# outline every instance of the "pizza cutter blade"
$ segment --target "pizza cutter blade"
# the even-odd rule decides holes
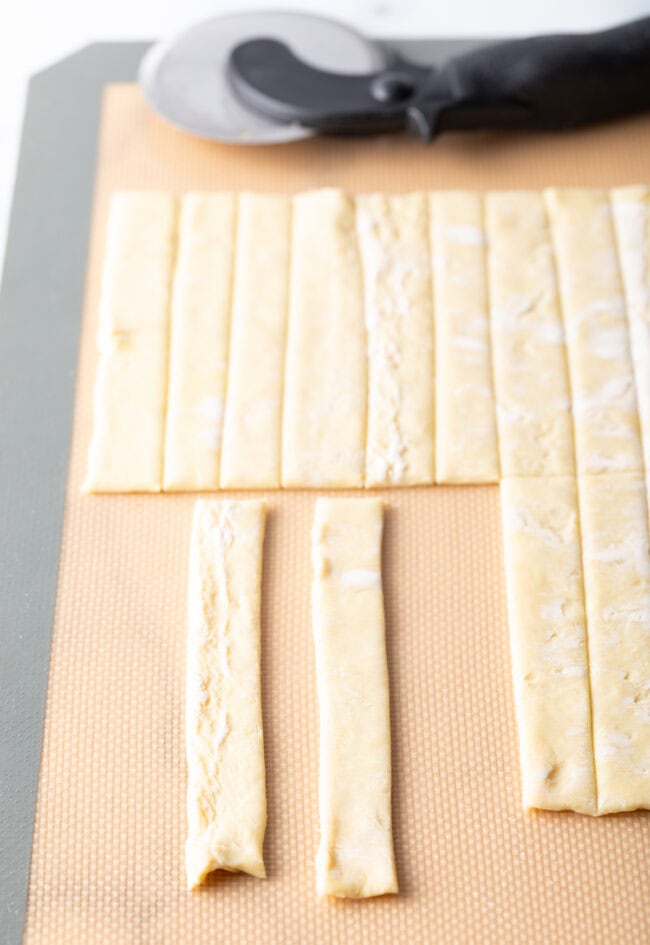
[[[332,19],[307,14],[264,11],[220,16],[194,26],[177,36],[152,46],[140,65],[139,81],[146,99],[153,109],[178,128],[204,138],[239,144],[270,144],[294,141],[315,135],[318,131],[297,122],[275,119],[246,106],[233,90],[227,75],[228,64],[232,51],[243,43],[261,36],[286,43],[301,60],[318,69],[354,75],[373,72],[386,68],[389,56],[383,49],[347,25]]]

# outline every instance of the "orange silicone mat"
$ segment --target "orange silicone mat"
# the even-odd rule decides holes
[[[449,187],[517,187],[556,184],[612,185],[650,180],[650,116],[560,136],[447,135],[430,148],[406,139],[324,140],[271,148],[224,147],[194,140],[165,126],[147,109],[135,85],[109,86],[105,96],[75,417],[26,927],[27,945],[165,945],[367,943],[639,945],[650,940],[650,815],[642,812],[597,819],[566,813],[522,814],[511,687],[497,487],[440,487],[386,491],[384,570],[392,712],[395,847],[401,891],[398,897],[356,902],[318,900],[315,893],[314,857],[317,843],[317,713],[309,602],[309,533],[315,495],[305,492],[268,493],[270,512],[265,549],[263,601],[263,696],[269,817],[265,849],[268,880],[218,873],[197,893],[186,892],[183,861],[185,784],[183,725],[186,575],[193,496],[86,496],[80,490],[91,425],[97,293],[108,197],[114,188],[293,190],[328,185],[392,191]]]

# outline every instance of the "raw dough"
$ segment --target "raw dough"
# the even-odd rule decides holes
[[[499,469],[491,359],[482,199],[479,194],[460,191],[434,192],[430,199],[430,239],[432,244],[436,363],[436,478],[439,483],[478,483],[499,481]]]
[[[274,195],[190,194],[182,202],[178,255],[175,263],[175,198],[157,193],[124,193],[114,198],[101,294],[98,374],[95,392],[95,420],[85,488],[91,491],[213,490],[218,488],[355,487],[438,482],[495,482],[502,475],[561,475],[643,471],[642,430],[647,467],[650,471],[650,190],[622,187],[612,192],[629,313],[632,347],[607,191],[577,190],[487,194],[485,223],[482,196],[465,191],[352,197],[339,190],[312,191],[291,198]],[[551,235],[555,245],[559,278],[554,277]]]
[[[623,187],[612,190],[611,197],[628,313],[631,350],[635,372],[637,397],[642,435],[645,471],[650,475],[650,187]]]
[[[575,471],[571,403],[563,326],[559,305],[551,238],[542,194],[532,191],[488,193],[486,197],[486,222],[489,250],[488,255],[493,359],[501,474],[508,476],[573,475]]]
[[[376,499],[318,499],[312,533],[313,575],[313,615],[320,718],[320,761],[319,796],[321,836],[317,859],[317,888],[320,895],[361,898],[398,891],[392,843],[390,717],[381,574],[382,503]]]
[[[627,319],[608,194],[603,190],[569,189],[545,191],[552,226],[566,335],[575,427],[577,470],[578,474],[641,471],[643,467],[635,386],[628,334]]]
[[[650,807],[650,564],[645,479],[640,473],[580,477],[579,489],[588,631],[594,739],[599,814]]]
[[[187,886],[194,888],[213,870],[243,871],[259,877],[265,876],[262,850],[266,821],[265,774],[260,691],[260,585],[265,506],[262,501],[203,501],[196,502],[190,556],[186,737],[189,782],[187,800],[189,834],[186,845]]]
[[[289,253],[291,202],[287,196],[243,194],[239,198],[227,394],[222,445],[220,483],[222,488],[277,488],[280,484],[280,458],[284,357],[288,295]]]
[[[507,594],[515,701],[519,736],[524,808],[568,809],[590,814],[597,813],[592,742],[588,660],[579,531],[577,490],[574,477],[504,478],[501,488]]]
[[[232,194],[196,194],[184,197],[181,214],[178,253],[172,299],[172,319],[164,482],[165,491],[218,489],[221,439],[227,372],[230,320],[231,289],[234,252],[236,201]]]
[[[365,445],[367,370],[361,269],[356,237],[354,205],[351,198],[339,190],[323,190],[298,195],[294,198],[289,316],[285,376],[282,461],[282,485],[336,487],[363,485]]]
[[[176,200],[168,194],[151,192],[121,192],[114,195],[111,201],[99,306],[98,350],[100,355],[94,394],[94,428],[89,450],[88,467],[84,488],[91,492],[157,492],[161,489],[168,344],[168,301],[173,262],[176,221]]]
[[[431,275],[428,241],[428,209],[426,196],[422,194],[391,196],[374,194],[357,197],[357,228],[363,268],[368,356],[368,407],[365,482],[367,486],[432,483],[434,479],[434,374]]]

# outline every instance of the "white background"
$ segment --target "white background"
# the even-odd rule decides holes
[[[475,0],[302,0],[243,0],[117,0],[0,0],[0,268],[2,259],[28,77],[82,46],[98,40],[151,39],[173,33],[188,25],[223,12],[246,9],[301,9],[346,19],[370,35],[381,37],[418,37],[507,36],[538,32],[597,29],[650,13],[650,0]]]

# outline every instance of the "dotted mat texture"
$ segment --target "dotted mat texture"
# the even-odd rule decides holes
[[[314,141],[268,148],[224,147],[194,140],[166,126],[147,109],[135,85],[109,86],[105,97],[76,409],[26,928],[26,945],[171,945],[357,943],[634,945],[650,940],[650,815],[640,812],[597,819],[569,813],[522,813],[510,671],[498,487],[441,487],[385,492],[384,582],[392,708],[394,828],[400,895],[364,902],[319,900],[315,892],[314,858],[317,845],[317,711],[309,595],[312,492],[271,493],[264,561],[262,652],[263,706],[269,816],[265,847],[268,880],[218,872],[195,894],[185,890],[183,847],[185,833],[184,695],[187,559],[194,496],[87,496],[80,489],[90,435],[98,286],[109,194],[116,188],[296,190],[333,185],[356,191],[457,187],[486,189],[556,185],[608,186],[650,180],[650,116],[565,135],[446,135],[431,148],[399,137],[351,141]]]

